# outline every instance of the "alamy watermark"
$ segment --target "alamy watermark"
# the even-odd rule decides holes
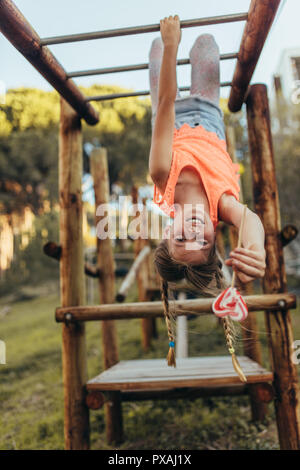
[[[113,205],[109,203],[98,205],[96,212],[96,216],[100,216],[101,218],[96,227],[96,233],[98,238],[102,240],[107,239],[119,239],[123,240],[129,238],[135,240],[139,238],[146,239],[168,239],[173,236],[178,240],[186,243],[185,249],[189,250],[194,250],[198,249],[193,242],[197,241],[200,245],[204,243],[204,227],[205,213],[203,204],[184,204],[183,206],[176,204],[169,208],[170,217],[165,217],[162,224],[162,216],[151,206],[149,211],[146,205],[139,203],[129,205],[126,197],[120,196],[117,203]],[[173,230],[165,230],[166,225],[172,226]]]
[[[295,340],[292,344],[294,351],[292,354],[292,360],[293,364],[298,365],[300,364],[300,340]]]
[[[0,340],[0,364],[6,364],[6,345],[4,341],[2,340]]]
[[[293,89],[291,93],[291,100],[293,104],[300,104],[300,80],[294,80],[293,85]]]

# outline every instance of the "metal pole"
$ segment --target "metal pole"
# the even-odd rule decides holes
[[[76,34],[51,37],[41,39],[41,45],[49,45],[73,42],[107,38],[129,35],[139,34],[160,31],[160,24],[154,24],[150,25],[130,27],[110,30]],[[186,20],[180,22],[181,28],[211,25],[216,24],[244,21],[248,19],[248,12],[226,15]]]
[[[187,316],[180,316],[177,318],[176,325],[177,336],[176,347],[176,359],[183,358],[187,358],[188,356],[188,329]],[[187,299],[186,298],[186,293],[184,292],[179,292],[178,296],[178,300],[182,301]]]
[[[240,110],[245,99],[250,82],[263,47],[279,6],[281,0],[252,0],[249,9],[248,20],[245,26],[233,78],[232,82],[232,86],[228,103],[229,111],[236,112]]]
[[[67,77],[69,78],[85,76],[98,75],[116,73],[132,71],[143,70],[150,68],[148,63],[144,63],[142,64],[130,65],[124,66],[112,67],[97,69],[86,70],[80,71],[75,71],[67,73]],[[238,53],[229,53],[220,55],[220,60],[229,60],[238,58]],[[190,59],[181,59],[177,61],[177,65],[186,65],[190,64]]]
[[[116,94],[99,95],[87,97],[86,100],[89,101],[102,101],[115,99],[129,97],[140,96],[149,95],[151,91],[140,91],[138,92],[131,92]],[[222,87],[226,87],[231,86],[231,82],[224,82],[219,85]],[[180,87],[179,90],[182,91],[189,91],[191,87]]]
[[[4,35],[13,45],[40,73],[60,94],[87,123],[91,125],[96,124],[99,120],[98,114],[90,104],[86,101],[84,96],[74,82],[67,77],[66,72],[46,46],[42,48],[39,36],[11,0],[0,0],[0,30]]]

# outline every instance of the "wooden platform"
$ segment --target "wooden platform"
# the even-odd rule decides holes
[[[240,380],[233,368],[231,358],[228,354],[228,356],[198,357],[194,357],[182,359],[177,359],[177,368],[168,367],[165,359],[136,360],[122,361],[108,369],[89,381],[86,386],[87,390],[97,390],[101,391],[110,390],[130,391],[131,390],[168,390],[176,388],[191,387],[203,388],[210,387],[221,387],[241,384]],[[273,380],[273,373],[268,371],[258,364],[247,357],[242,356],[238,358],[247,380],[247,384],[270,382]]]

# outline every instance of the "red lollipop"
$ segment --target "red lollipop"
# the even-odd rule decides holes
[[[234,287],[229,287],[223,291],[213,302],[212,309],[216,316],[221,317],[230,316],[231,319],[235,321],[242,321],[246,319],[248,314],[248,309],[246,304],[242,296],[238,290]]]

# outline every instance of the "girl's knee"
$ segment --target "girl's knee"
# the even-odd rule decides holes
[[[155,38],[152,42],[151,46],[151,50],[154,49],[161,49],[163,46],[163,42],[161,38],[162,37],[159,37]]]
[[[194,43],[193,48],[192,46],[191,52],[196,49],[200,48],[202,49],[206,49],[207,51],[216,50],[218,51],[219,49],[214,37],[212,34],[203,34],[199,36],[198,36]]]
[[[158,59],[162,56],[163,48],[163,43],[161,38],[159,37],[158,37],[154,39],[151,45],[151,46],[149,54],[149,58],[152,60]]]
[[[208,33],[206,33],[198,36],[195,42],[198,43],[212,43],[216,44],[216,43],[215,39],[213,35]]]

